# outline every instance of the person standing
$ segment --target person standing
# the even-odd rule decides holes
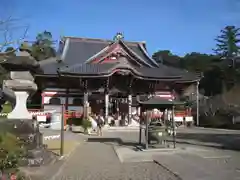
[[[102,136],[102,129],[104,122],[104,121],[101,115],[99,114],[97,117],[97,132],[98,136]]]

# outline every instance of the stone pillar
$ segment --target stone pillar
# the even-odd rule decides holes
[[[105,124],[108,124],[109,108],[109,95],[107,90],[105,93]]]
[[[32,116],[27,109],[27,99],[29,95],[29,93],[25,91],[16,91],[14,92],[16,99],[16,103],[14,108],[12,112],[8,114],[7,118],[10,119],[32,119]]]
[[[131,123],[132,113],[132,96],[130,93],[128,96],[128,124],[129,126],[132,122]]]

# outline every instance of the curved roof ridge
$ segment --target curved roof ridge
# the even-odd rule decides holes
[[[84,37],[65,36],[64,35],[63,40],[66,38],[67,40],[67,38],[71,39],[80,40],[84,40],[89,41],[89,40],[101,42],[106,43],[111,43],[116,41],[109,39],[94,38]],[[138,45],[136,44],[144,44],[147,42],[143,41],[129,41],[125,40],[126,43],[134,44]]]
[[[142,59],[139,55],[130,49],[123,41],[119,40],[120,43],[122,43],[124,47],[136,57],[142,62],[150,67],[154,67]]]
[[[114,44],[115,43],[111,44],[113,43],[109,44],[104,48],[102,50],[95,54],[85,61],[85,63],[91,62],[91,61],[99,55],[107,50],[110,46]]]
[[[150,59],[149,60],[153,63],[158,67],[159,67],[159,65],[155,60],[151,58],[146,50],[143,46],[143,44],[139,43],[138,44],[140,48],[143,52],[146,57]]]

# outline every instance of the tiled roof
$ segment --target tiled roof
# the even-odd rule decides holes
[[[51,74],[57,74],[57,69],[62,66],[69,65],[67,66],[72,66],[76,64],[82,64],[84,63],[90,58],[111,44],[114,41],[99,39],[83,38],[65,37],[63,42],[61,43],[59,48],[60,50],[61,59],[63,60],[63,63],[53,62],[48,64],[50,65],[43,67],[48,69],[46,71],[44,68],[44,73],[45,71]],[[144,53],[140,47],[140,45],[144,45],[144,42],[134,42],[124,41],[124,44],[131,50],[147,63],[155,67],[157,66],[150,57]]]
[[[127,63],[123,64],[122,61],[118,63],[108,64],[81,64],[68,67],[59,69],[59,73],[66,76],[67,75],[84,77],[89,76],[93,77],[94,76],[98,77],[105,76],[110,76],[116,72],[116,70],[127,70],[131,72],[132,74],[138,78],[155,79],[160,79],[184,81],[195,81],[198,79],[196,75],[195,74],[191,74],[185,71],[174,68],[169,67],[162,65],[158,68],[140,67],[134,67]]]
[[[63,68],[61,68],[59,72],[62,74],[68,74],[77,75],[81,74],[83,76],[90,75],[95,76],[93,75],[110,74],[111,72],[111,70],[114,66],[114,64],[82,64],[74,66],[67,68],[69,67]]]

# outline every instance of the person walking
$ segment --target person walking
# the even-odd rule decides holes
[[[104,122],[102,116],[99,114],[97,117],[97,132],[98,136],[102,136],[102,129]]]

